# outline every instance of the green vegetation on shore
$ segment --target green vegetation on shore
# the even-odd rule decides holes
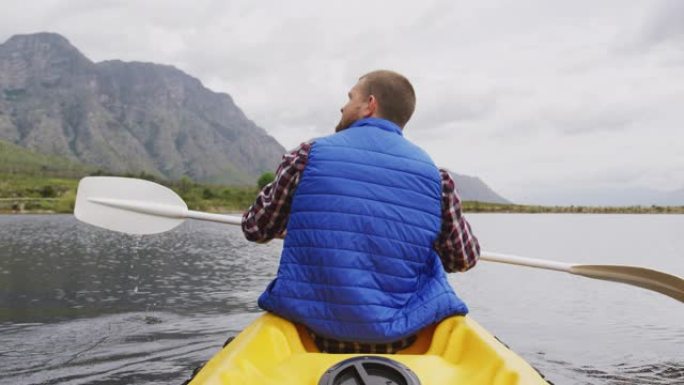
[[[551,206],[529,205],[505,204],[489,203],[473,201],[464,201],[462,205],[464,212],[485,213],[576,213],[599,214],[684,214],[684,206],[628,206],[624,207],[602,206]]]
[[[0,172],[0,213],[24,212],[29,213],[73,213],[78,178],[18,174],[14,173]],[[249,187],[240,187],[202,184],[194,182],[187,178],[176,181],[160,181],[145,173],[138,175],[123,175],[125,176],[149,179],[167,186],[179,194],[185,201],[190,209],[211,212],[233,212],[246,210],[254,200],[258,192],[257,186]],[[599,207],[575,206],[543,206],[487,203],[471,201],[462,202],[464,212],[481,213],[604,213],[615,214],[619,213],[630,214],[684,214],[684,206],[667,207],[663,206]]]
[[[202,184],[196,183],[187,178],[183,178],[179,181],[167,182],[160,182],[178,193],[186,203],[190,209],[195,210],[213,212],[227,212],[244,211],[252,204],[258,193],[256,186],[252,187],[240,187]]]
[[[29,213],[73,213],[77,185],[80,178],[89,175],[101,175],[103,171],[60,157],[43,155],[0,140],[0,213],[24,212]],[[234,212],[246,210],[259,192],[257,185],[240,187],[197,183],[185,177],[177,181],[165,181],[145,173],[135,175],[129,174],[123,176],[147,179],[165,185],[178,193],[185,201],[190,209],[213,212]],[[663,206],[599,207],[575,206],[543,206],[487,203],[471,201],[464,201],[463,206],[464,212],[513,213],[616,213],[639,214],[649,213],[684,214],[684,206],[668,207]],[[261,187],[274,178],[272,173],[264,173],[257,183]]]
[[[0,140],[0,213],[20,212],[25,213],[69,213],[73,212],[78,182],[80,178],[90,175],[105,175],[102,171],[90,166],[84,165],[63,157],[44,155]],[[187,177],[177,181],[164,181],[144,172],[136,175],[128,174],[122,176],[148,179],[165,185],[177,192],[186,202],[191,209],[197,210],[219,212],[241,211],[250,205],[258,192],[256,187],[235,187],[195,183]]]
[[[0,178],[0,213],[15,212],[50,212],[65,213],[73,211],[76,190],[78,179],[1,173]]]
[[[25,213],[69,213],[73,212],[78,182],[77,178],[44,177],[25,175],[0,173],[0,213],[20,212]],[[176,181],[155,181],[170,188],[180,195],[187,204],[190,209],[213,212],[232,212],[244,210],[253,202],[258,192],[257,187],[237,187],[201,184],[193,182],[186,178]],[[152,180],[148,175],[123,175],[130,177],[141,177]]]

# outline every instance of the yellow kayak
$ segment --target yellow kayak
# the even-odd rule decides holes
[[[456,316],[445,319],[437,325],[421,331],[416,342],[408,348],[393,355],[371,354],[332,354],[320,353],[304,328],[267,312],[252,323],[199,370],[189,384],[194,385],[359,385],[379,383],[383,384],[428,385],[458,384],[479,385],[524,385],[547,384],[540,374],[520,357],[511,351],[472,319],[466,316]]]

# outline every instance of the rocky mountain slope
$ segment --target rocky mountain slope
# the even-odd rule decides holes
[[[143,171],[166,178],[177,179],[185,175],[197,181],[251,185],[262,172],[272,170],[285,150],[277,141],[247,118],[227,94],[213,92],[202,85],[200,81],[173,67],[156,64],[114,61],[93,63],[60,35],[47,33],[14,36],[0,46],[0,139],[46,154],[56,155],[118,173]]]

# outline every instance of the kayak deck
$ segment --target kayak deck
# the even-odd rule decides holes
[[[320,379],[330,367],[342,361],[363,354],[330,354],[320,353],[304,328],[267,312],[257,319],[246,328],[231,342],[210,360],[197,374],[189,385],[264,384],[295,385],[317,385]],[[411,346],[395,355],[371,355],[389,358],[405,365],[417,375],[422,385],[452,384],[489,385],[548,384],[538,372],[469,317],[454,316],[420,332],[417,341]]]

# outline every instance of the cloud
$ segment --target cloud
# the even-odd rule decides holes
[[[650,186],[679,188],[684,176],[684,148],[682,101],[684,97],[684,5],[680,0],[627,2],[621,0],[560,2],[538,0],[504,1],[448,1],[426,0],[418,2],[366,1],[325,2],[305,0],[259,2],[207,0],[188,2],[164,0],[129,1],[119,0],[25,1],[5,0],[0,18],[0,41],[14,34],[48,30],[62,34],[94,61],[113,59],[146,61],[173,65],[197,78],[213,90],[229,93],[250,119],[266,129],[288,148],[302,141],[332,132],[348,90],[364,72],[384,67],[404,73],[414,83],[418,96],[417,110],[405,134],[425,148],[440,165],[481,178],[513,201],[531,191],[551,191],[551,186],[576,190],[589,186]]]
[[[681,49],[684,49],[684,2],[676,0],[667,0],[660,2],[659,6],[645,24],[642,30],[641,43],[647,45],[655,46],[668,43],[675,44]]]

